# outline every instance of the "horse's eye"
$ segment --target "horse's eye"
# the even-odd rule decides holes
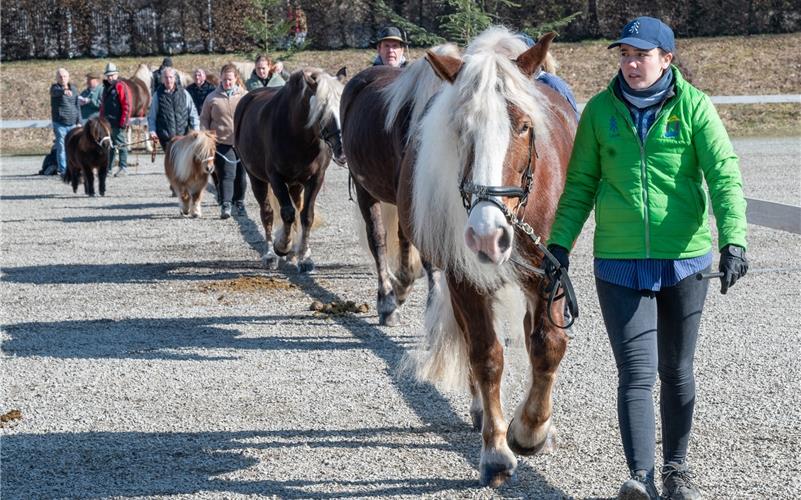
[[[524,123],[520,126],[519,131],[519,135],[523,135],[529,132],[530,128],[530,126],[528,123]]]

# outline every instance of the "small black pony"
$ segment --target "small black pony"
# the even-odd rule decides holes
[[[97,168],[98,174],[99,193],[101,197],[105,195],[109,155],[112,146],[109,123],[103,118],[96,117],[88,120],[85,125],[74,128],[67,135],[65,139],[65,145],[68,167],[63,182],[72,184],[73,192],[77,192],[79,181],[83,176],[85,192],[88,196],[95,196],[93,169]]]

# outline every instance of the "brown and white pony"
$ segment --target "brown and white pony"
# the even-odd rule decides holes
[[[548,441],[552,420],[552,395],[557,369],[567,347],[568,335],[547,319],[547,302],[540,292],[541,277],[529,267],[541,265],[542,253],[511,216],[518,216],[543,238],[547,238],[564,184],[576,126],[575,114],[563,97],[532,78],[542,64],[554,34],[543,35],[538,44],[527,50],[525,44],[505,28],[493,27],[472,40],[462,58],[427,53],[427,60],[446,83],[430,102],[414,139],[416,147],[407,149],[399,179],[398,210],[402,226],[423,256],[442,269],[447,283],[426,308],[426,336],[423,348],[409,357],[420,379],[467,385],[472,392],[471,417],[482,428],[480,483],[498,486],[513,474],[518,464],[514,454],[536,454]],[[531,367],[531,384],[508,427],[499,401],[505,351],[498,338],[499,324],[506,320],[513,331],[522,331]],[[525,311],[500,317],[501,298],[512,292],[525,297]],[[558,323],[563,317],[563,300],[552,303],[551,316]]]
[[[201,204],[204,192],[210,176],[214,169],[214,158],[216,150],[216,137],[213,131],[193,131],[184,136],[176,136],[168,143],[165,155],[165,172],[173,191],[178,197],[180,201],[180,211],[183,216],[202,217]]]
[[[299,210],[301,228],[300,235],[292,252],[299,272],[310,272],[315,268],[309,247],[309,232],[314,221],[314,205],[331,158],[341,166],[346,161],[342,152],[339,111],[345,68],[341,69],[334,77],[317,68],[307,68],[293,73],[284,87],[257,89],[246,94],[237,105],[235,116],[235,146],[248,173],[254,195],[260,206],[261,219],[265,232],[266,247],[262,259],[269,268],[277,268],[280,256],[289,255],[292,244],[291,232]],[[271,189],[278,201],[283,227],[278,229],[274,244],[272,235],[273,213],[269,200]]]
[[[397,225],[397,216],[395,208],[398,176],[404,152],[429,100],[442,85],[442,80],[436,75],[427,61],[421,58],[402,70],[388,66],[376,66],[365,69],[350,80],[343,91],[341,106],[343,146],[355,187],[359,209],[366,228],[367,243],[375,261],[378,280],[377,307],[380,325],[394,326],[400,323],[398,307],[404,303],[418,274],[414,264],[418,261],[417,252]],[[459,55],[456,45],[448,44],[431,49],[436,53],[455,57]],[[429,291],[436,287],[436,275],[425,262],[429,278]],[[396,246],[397,262],[390,262],[396,256],[390,255]]]
[[[104,196],[106,191],[106,179],[108,172],[108,165],[109,153],[112,146],[110,134],[110,124],[103,118],[95,117],[89,119],[85,125],[76,127],[69,131],[65,139],[65,148],[68,168],[63,181],[72,185],[73,192],[77,192],[79,182],[83,177],[85,193],[91,197],[95,196],[94,183],[94,170],[97,169],[98,179],[98,189],[100,196]]]

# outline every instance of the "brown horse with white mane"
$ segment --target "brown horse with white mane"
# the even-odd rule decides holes
[[[74,128],[68,133],[65,139],[65,146],[68,168],[63,181],[72,185],[73,192],[77,192],[79,182],[83,177],[85,194],[91,197],[95,196],[94,183],[94,170],[97,169],[98,179],[98,189],[100,196],[104,196],[106,191],[106,179],[108,172],[108,167],[109,152],[112,146],[110,124],[104,119],[99,117],[89,118],[85,125]]]
[[[253,193],[260,206],[260,214],[265,233],[266,247],[262,259],[269,268],[277,268],[279,257],[288,255],[292,244],[291,232],[296,223],[297,212],[300,211],[301,233],[292,252],[300,272],[311,272],[314,268],[308,241],[309,235],[314,219],[314,204],[324,179],[326,169],[332,158],[341,166],[345,161],[342,149],[339,114],[340,100],[346,71],[342,68],[335,78],[318,68],[307,68],[293,73],[285,86],[278,88],[264,88],[249,92],[240,100],[235,113],[235,146],[250,178]],[[280,204],[280,215],[284,226],[278,231],[274,244],[272,235],[273,213],[269,199],[271,189]]]
[[[378,278],[377,307],[380,325],[395,326],[400,320],[397,309],[407,298],[417,274],[411,266],[416,252],[405,235],[396,227],[386,228],[387,222],[382,215],[381,203],[396,205],[397,180],[403,156],[428,101],[443,84],[425,60],[418,60],[403,70],[388,66],[375,66],[362,71],[350,80],[343,91],[341,106],[343,125],[343,145],[354,184],[360,211],[366,226],[367,242],[375,261]],[[398,243],[398,263],[391,273],[387,255],[387,230],[395,230]],[[455,45],[447,44],[431,49],[436,53],[453,56],[459,56]],[[436,276],[428,264],[424,262],[429,278],[429,291],[435,286]]]
[[[213,171],[216,148],[216,137],[213,131],[191,131],[185,136],[176,136],[166,146],[164,166],[166,175],[173,191],[179,198],[181,207],[180,212],[184,216],[200,217],[202,198],[210,175]]]
[[[471,415],[482,430],[480,476],[482,484],[499,485],[513,474],[518,463],[513,453],[528,455],[538,452],[548,442],[552,419],[552,392],[558,367],[567,347],[568,336],[558,327],[563,317],[563,300],[550,302],[541,294],[543,245],[527,232],[547,238],[564,183],[576,125],[575,114],[563,97],[532,78],[541,66],[554,35],[548,33],[530,50],[512,33],[502,28],[490,28],[471,42],[462,58],[427,53],[427,59],[446,84],[429,102],[415,138],[416,147],[407,149],[399,177],[398,208],[402,228],[424,257],[443,270],[447,283],[426,309],[426,344],[411,360],[419,378],[467,385],[472,393]],[[524,336],[532,371],[531,386],[507,428],[499,398],[505,354],[496,329],[503,319]],[[510,306],[509,291],[523,296],[526,310],[499,317],[499,308]]]

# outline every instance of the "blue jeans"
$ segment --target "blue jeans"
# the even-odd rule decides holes
[[[65,173],[67,168],[67,164],[65,146],[65,138],[68,133],[75,125],[73,124],[67,124],[57,123],[53,122],[53,128],[55,137],[56,157],[58,168],[58,173],[63,176]]]
[[[628,467],[631,471],[644,470],[652,475],[654,468],[655,434],[655,418],[652,391],[658,374],[661,382],[660,407],[662,431],[663,461],[681,463],[685,460],[691,431],[695,397],[695,383],[693,373],[693,361],[702,311],[709,284],[707,280],[699,281],[692,275],[674,285],[655,292],[635,290],[596,279],[596,288],[609,339],[617,365],[618,375],[618,417],[621,436]]]

